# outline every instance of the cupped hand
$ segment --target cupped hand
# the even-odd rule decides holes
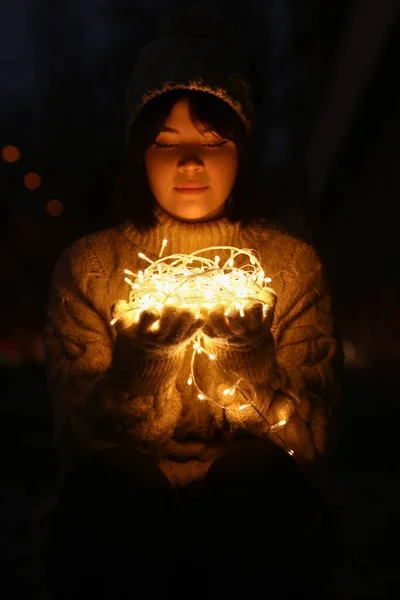
[[[130,340],[135,345],[148,349],[154,349],[179,345],[190,340],[198,330],[202,328],[205,323],[205,316],[203,311],[197,319],[193,311],[186,309],[181,309],[175,306],[166,305],[159,311],[155,309],[145,310],[141,313],[137,322],[132,322],[132,313],[127,302],[121,301],[116,306],[113,311],[113,317],[117,319],[114,325],[118,335]]]
[[[233,309],[226,314],[226,306],[221,304],[214,309],[208,312],[205,324],[203,328],[203,333],[214,340],[223,339],[225,343],[239,346],[246,345],[267,335],[270,330],[273,320],[276,297],[274,294],[268,292],[268,296],[265,294],[256,299],[251,301],[243,308],[243,317],[238,309]]]

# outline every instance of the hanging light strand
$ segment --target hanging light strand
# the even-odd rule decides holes
[[[246,403],[240,405],[239,408],[228,407],[221,404],[206,394],[198,385],[195,375],[195,365],[196,357],[202,353],[208,356],[210,360],[216,361],[215,356],[208,353],[205,347],[201,345],[202,338],[202,334],[197,334],[194,342],[190,365],[190,374],[187,381],[188,385],[193,385],[196,391],[197,398],[202,401],[206,401],[224,410],[228,410],[232,412],[241,412],[251,407],[257,413],[261,420],[265,422],[267,426],[267,433],[273,433],[275,437],[279,440],[281,444],[290,455],[294,457],[294,452],[286,443],[277,430],[285,426],[290,419],[293,409],[285,418],[271,425],[269,421],[266,417],[258,408],[256,404],[247,394],[245,390],[247,387],[250,391],[250,395],[254,398],[258,397],[256,391],[250,382],[232,371],[230,371],[230,375],[236,375],[237,379],[234,384],[228,387],[224,390],[223,395],[228,396],[234,396],[238,391]]]

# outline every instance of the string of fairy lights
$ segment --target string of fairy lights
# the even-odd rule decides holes
[[[271,279],[266,277],[260,261],[253,250],[236,248],[231,246],[212,246],[187,254],[174,254],[162,257],[168,241],[163,240],[157,261],[152,260],[142,252],[137,253],[139,258],[149,264],[146,268],[135,273],[128,269],[124,269],[125,281],[130,287],[128,302],[122,300],[116,305],[111,325],[121,320],[127,326],[139,322],[141,312],[155,309],[159,314],[164,306],[175,306],[192,311],[197,319],[205,309],[210,311],[223,304],[225,317],[235,310],[244,318],[246,307],[253,301],[262,302],[264,318],[268,312],[271,295],[275,295],[274,290],[269,286]],[[289,454],[293,456],[294,452],[279,434],[279,430],[287,424],[291,414],[271,425],[267,418],[258,409],[255,401],[257,394],[251,382],[235,373],[229,372],[238,378],[222,392],[226,396],[233,396],[237,393],[246,401],[237,408],[228,407],[208,396],[198,383],[195,376],[195,362],[198,355],[205,354],[211,362],[216,360],[215,355],[206,348],[205,337],[200,329],[188,343],[193,345],[187,384],[194,387],[199,400],[209,402],[224,410],[238,411],[243,412],[251,407],[267,425],[267,431],[274,434]],[[206,258],[204,254],[228,252],[228,258],[222,262],[219,254],[215,254],[214,258]],[[159,318],[149,327],[153,331],[158,331],[160,324]],[[244,263],[239,267],[236,262]]]

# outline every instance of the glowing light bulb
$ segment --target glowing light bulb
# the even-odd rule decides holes
[[[153,261],[150,259],[145,255],[141,252],[137,254],[139,255],[138,256],[142,259],[146,260],[150,264],[152,265],[154,261]]]
[[[159,328],[160,324],[160,320],[155,321],[150,327],[150,330],[153,331],[157,331]]]
[[[162,243],[161,250],[160,248],[159,258],[161,257],[168,242],[167,239],[164,239]]]
[[[278,428],[283,426],[286,425],[287,421],[284,419],[275,424],[270,427],[271,431],[273,431]]]

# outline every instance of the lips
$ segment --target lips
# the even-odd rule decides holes
[[[205,192],[208,188],[208,186],[204,187],[180,187],[175,188],[175,191],[180,194],[186,196],[191,196],[198,195]]]
[[[176,189],[182,190],[189,189],[204,189],[209,186],[203,184],[203,183],[198,182],[188,181],[176,186]]]
[[[187,181],[175,187],[176,192],[183,195],[190,196],[201,194],[207,190],[209,186],[204,184],[200,182],[192,181]]]

